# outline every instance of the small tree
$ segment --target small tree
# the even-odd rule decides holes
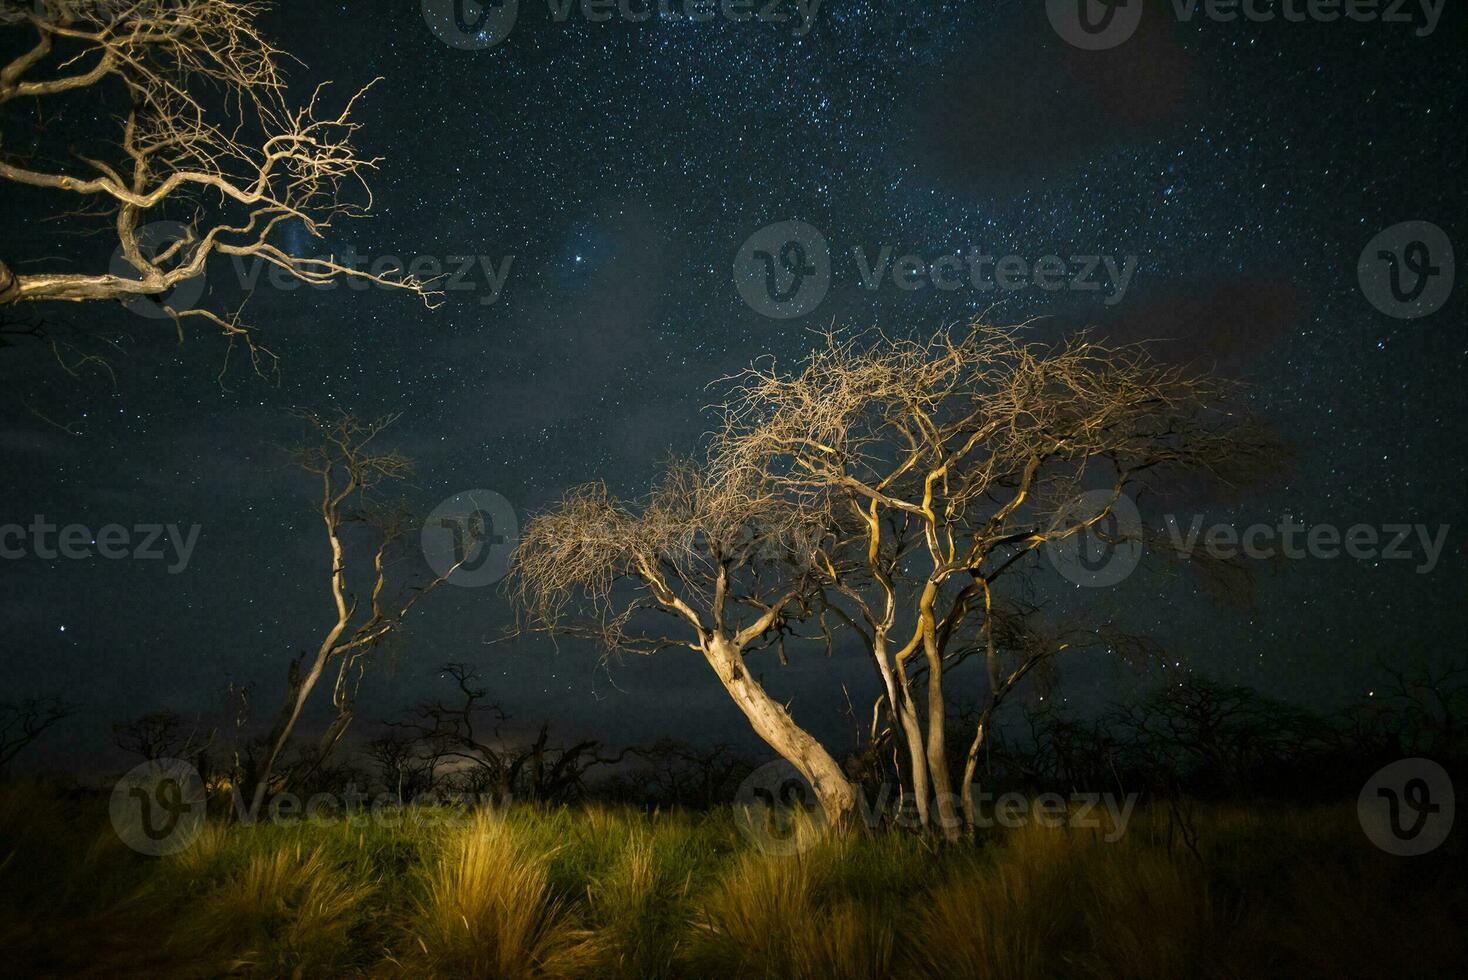
[[[506,751],[497,726],[506,719],[503,708],[487,699],[489,693],[472,667],[461,662],[441,665],[438,671],[452,679],[456,690],[451,699],[439,699],[420,702],[408,717],[391,723],[395,734],[409,740],[421,758],[430,760],[429,781],[436,784],[440,765],[446,765],[461,774],[460,781],[481,788],[508,792],[511,779]]]
[[[400,805],[436,788],[438,757],[431,749],[427,751],[418,738],[406,732],[390,731],[367,741],[366,755],[375,765],[377,773],[385,787],[395,794]]]
[[[782,646],[793,622],[806,614],[816,575],[799,559],[811,551],[810,537],[824,531],[826,515],[796,506],[773,490],[756,470],[712,476],[707,469],[676,461],[650,496],[639,504],[616,500],[600,482],[573,489],[556,507],[532,517],[525,525],[513,567],[512,593],[531,628],[590,637],[608,652],[651,656],[672,649],[692,650],[703,657],[756,733],[809,781],[826,815],[842,820],[855,807],[855,788],[830,753],[768,693],[746,659],[758,650]]]
[[[43,697],[0,702],[0,774],[4,774],[17,755],[35,742],[50,729],[76,712],[76,706],[57,697]]]
[[[130,721],[115,723],[112,727],[114,744],[124,751],[150,761],[173,756],[190,740],[191,732],[187,731],[185,720],[176,712],[161,710],[148,713]]]
[[[719,743],[703,748],[663,736],[650,745],[629,747],[626,754],[642,761],[616,779],[613,785],[616,796],[646,805],[711,808],[731,798],[740,782],[752,772],[756,765],[727,744]]]
[[[391,723],[393,734],[373,744],[380,765],[419,765],[425,790],[437,782],[442,768],[445,779],[464,792],[547,801],[567,801],[584,793],[586,772],[595,766],[615,764],[625,755],[602,757],[598,740],[585,740],[568,745],[551,745],[549,723],[543,723],[535,739],[527,744],[503,737],[499,725],[509,719],[498,704],[487,701],[488,691],[473,668],[461,663],[444,664],[439,671],[454,680],[457,691],[451,700],[422,701],[407,718]],[[412,748],[405,759],[404,744]]]
[[[402,507],[383,507],[373,502],[374,491],[411,473],[412,462],[396,452],[378,448],[377,439],[397,418],[396,414],[366,423],[349,414],[321,415],[304,411],[296,413],[316,438],[291,452],[297,464],[320,482],[318,513],[325,527],[331,562],[327,580],[335,617],[312,653],[303,653],[290,664],[285,702],[269,736],[269,748],[255,781],[257,800],[267,790],[272,774],[312,692],[326,673],[335,672],[331,696],[336,715],[321,738],[313,757],[319,763],[343,735],[353,718],[354,695],[371,654],[402,629],[407,617],[421,599],[447,581],[474,549],[466,546],[464,556],[441,575],[421,584],[402,582],[391,592],[388,581],[396,574],[397,549],[417,524]],[[351,528],[358,528],[368,541],[367,549],[354,548],[352,553],[370,555],[351,575],[346,535]],[[365,596],[353,590],[349,578],[365,588]]]

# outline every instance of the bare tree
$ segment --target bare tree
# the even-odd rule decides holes
[[[536,800],[566,801],[584,793],[586,772],[595,766],[617,764],[626,753],[603,757],[597,740],[584,740],[568,745],[551,745],[549,723],[542,724],[536,737],[528,743],[518,743],[502,735],[500,725],[509,719],[499,705],[487,700],[488,692],[474,669],[463,663],[444,664],[439,671],[454,680],[457,692],[453,699],[420,702],[409,718],[392,723],[395,733],[414,748],[404,761],[400,743],[390,735],[377,749],[379,758],[418,767],[420,788],[429,790],[439,779],[441,766],[443,778],[466,792]]]
[[[367,744],[366,755],[376,766],[377,772],[384,785],[397,796],[399,805],[434,789],[437,781],[438,754],[431,751],[425,752],[422,741],[410,733],[394,730],[370,739]]]
[[[829,612],[860,632],[880,678],[890,726],[907,742],[913,792],[925,822],[930,794],[945,835],[957,836],[960,825],[945,739],[944,678],[955,661],[976,653],[983,663],[989,693],[969,749],[959,796],[967,823],[973,822],[971,791],[977,759],[996,710],[1027,675],[1078,642],[1073,635],[1039,633],[1007,613],[994,585],[1034,565],[1038,549],[1088,532],[1101,537],[1119,498],[1142,491],[1145,477],[1160,469],[1208,470],[1252,451],[1255,435],[1223,409],[1230,387],[1219,380],[1154,363],[1142,348],[1110,348],[1082,335],[1052,346],[1027,342],[1021,329],[979,325],[945,329],[923,340],[833,334],[792,374],[763,361],[736,379],[714,452],[714,481],[746,482],[754,471],[797,509],[832,514],[842,529],[811,564],[823,573]],[[917,678],[925,683],[926,725],[919,724]]]
[[[4,773],[17,755],[36,741],[50,729],[76,712],[76,706],[57,697],[26,698],[17,702],[0,702],[0,774]]]
[[[112,727],[114,743],[122,750],[150,761],[173,756],[189,737],[189,733],[185,731],[185,720],[173,711],[154,711],[127,722],[115,723]]]
[[[121,348],[121,333],[104,331],[32,316],[20,317],[12,313],[0,308],[0,351],[34,344],[48,350],[56,365],[69,377],[80,380],[85,376],[100,375],[115,385],[116,378],[109,357]],[[19,385],[16,392],[18,399],[28,415],[69,436],[81,436],[85,411],[74,410],[77,417],[71,420],[51,407],[43,411],[36,403],[36,399]]]
[[[702,656],[758,735],[808,779],[828,817],[840,821],[855,808],[855,788],[831,754],[770,695],[746,661],[751,652],[774,646],[780,650],[795,621],[811,612],[807,602],[817,576],[798,560],[812,549],[808,538],[822,534],[827,519],[819,511],[803,509],[773,490],[757,470],[711,480],[706,470],[688,462],[674,462],[650,496],[639,504],[615,500],[600,482],[573,489],[556,507],[530,518],[523,530],[512,573],[511,591],[531,628],[590,637],[610,653],[652,655],[671,649],[689,649]]]
[[[398,733],[415,745],[419,754],[432,763],[426,778],[430,785],[436,782],[438,767],[443,764],[472,773],[470,781],[503,791],[508,788],[508,765],[499,738],[498,724],[507,718],[499,704],[488,701],[488,689],[482,685],[475,670],[464,663],[447,663],[439,671],[453,680],[457,692],[451,700],[439,699],[418,703],[409,717],[391,723]]]
[[[629,747],[626,754],[643,761],[619,780],[618,792],[625,798],[665,806],[691,806],[709,808],[729,799],[738,785],[754,768],[754,764],[726,744],[720,743],[704,748],[664,737],[649,745]]]
[[[115,236],[119,253],[136,274],[113,270],[31,271],[41,257],[0,256],[0,306],[51,301],[133,300],[161,296],[202,275],[211,257],[264,263],[307,283],[323,283],[345,275],[417,294],[432,306],[427,284],[410,275],[370,273],[327,258],[300,258],[281,246],[277,232],[293,221],[317,239],[336,222],[368,216],[373,202],[367,179],[380,161],[357,150],[354,110],[367,88],[326,109],[328,84],[320,84],[303,104],[293,104],[281,63],[287,58],[264,39],[257,23],[270,4],[253,0],[44,0],[24,4],[8,0],[0,12],[0,26],[31,33],[31,46],[0,68],[0,109],[24,105],[30,133],[0,143],[0,179],[55,194],[67,213]],[[115,104],[118,114],[116,143],[100,150],[77,149],[77,138],[46,132],[46,120],[61,117],[60,106],[85,98],[93,109]],[[246,346],[257,370],[274,356],[259,346],[238,313],[181,307],[160,302],[182,337],[185,320],[200,318]],[[166,241],[153,240],[145,229],[165,216],[183,227]],[[26,149],[43,145],[67,147],[56,160]]]
[[[114,744],[124,751],[150,761],[165,759],[184,759],[190,762],[207,785],[214,782],[214,774],[211,770],[210,757],[218,732],[217,728],[205,726],[201,718],[191,722],[174,711],[160,710],[145,714],[129,721],[116,723],[112,727]]]
[[[297,413],[316,439],[292,451],[296,464],[319,480],[321,493],[317,510],[326,530],[331,562],[328,583],[335,617],[312,654],[301,653],[290,665],[285,703],[268,739],[270,747],[255,781],[257,800],[267,790],[273,771],[313,690],[328,671],[333,671],[332,700],[336,714],[320,740],[314,758],[320,761],[341,738],[352,719],[355,694],[370,655],[400,630],[417,602],[449,579],[464,558],[440,575],[419,585],[404,581],[390,594],[388,587],[400,560],[398,548],[417,524],[403,507],[379,507],[372,499],[373,491],[411,474],[412,462],[398,453],[377,447],[378,436],[398,418],[395,414],[368,423],[346,413],[323,415],[302,411]],[[370,555],[350,577],[346,534],[353,526],[361,529],[371,545],[364,551],[353,548],[353,553]],[[365,586],[365,597],[352,589],[349,577]]]
[[[1315,754],[1323,743],[1326,727],[1307,710],[1265,696],[1250,688],[1214,682],[1194,674],[1159,688],[1140,703],[1116,704],[1104,720],[1109,728],[1127,738],[1129,751],[1141,762],[1140,768],[1180,784],[1186,782],[1210,792],[1240,792],[1249,788],[1265,771],[1283,769]]]
[[[1436,666],[1425,663],[1399,664],[1380,656],[1374,665],[1382,676],[1362,699],[1342,712],[1340,735],[1358,751],[1374,752],[1380,759],[1423,755],[1456,760],[1468,755],[1464,718],[1468,716],[1468,666],[1451,664]]]
[[[516,746],[510,753],[506,785],[509,791],[527,799],[551,801],[563,801],[578,798],[586,791],[585,779],[587,772],[594,767],[615,764],[621,761],[626,752],[604,757],[600,752],[601,742],[587,739],[569,744],[551,745],[549,722],[543,722],[534,739],[527,744]]]

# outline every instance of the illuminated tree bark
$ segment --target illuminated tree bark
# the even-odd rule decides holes
[[[328,673],[335,674],[331,697],[336,714],[318,743],[317,762],[340,740],[353,718],[355,691],[370,654],[401,627],[417,602],[448,580],[473,550],[438,577],[420,586],[402,590],[396,602],[387,593],[392,550],[414,526],[402,509],[373,509],[366,497],[375,487],[409,476],[413,464],[404,456],[378,449],[373,442],[397,417],[391,416],[365,423],[349,415],[323,416],[302,412],[300,416],[318,440],[292,451],[298,465],[321,481],[318,511],[325,528],[331,561],[328,583],[335,617],[308,660],[304,654],[290,665],[285,701],[267,740],[268,752],[255,779],[255,803],[267,794],[280,759],[315,688]],[[362,525],[377,537],[364,577],[369,584],[366,603],[350,590],[344,535],[347,526]]]
[[[297,222],[315,238],[335,223],[371,215],[372,195],[366,179],[381,161],[361,154],[353,144],[361,125],[351,115],[365,88],[334,109],[323,108],[327,85],[319,85],[305,105],[292,105],[279,53],[260,34],[256,23],[268,5],[252,0],[43,0],[0,10],[0,28],[31,32],[33,45],[0,69],[0,110],[82,97],[116,104],[122,120],[111,160],[73,151],[54,161],[10,149],[33,141],[10,135],[0,145],[0,179],[52,193],[77,224],[102,223],[116,238],[118,251],[133,271],[30,271],[37,262],[0,254],[0,305],[154,298],[182,336],[185,321],[201,318],[247,348],[257,368],[275,357],[259,345],[239,314],[169,303],[170,291],[201,276],[212,257],[258,261],[314,285],[346,275],[412,293],[434,305],[428,284],[410,275],[374,274],[325,258],[298,258],[271,237],[288,222]],[[152,242],[145,233],[150,223],[166,218],[181,226],[173,241]],[[51,142],[52,136],[32,123],[30,135]],[[10,118],[37,119],[39,112],[20,112]]]
[[[834,333],[791,373],[765,361],[737,378],[712,455],[721,473],[764,473],[771,493],[807,510],[831,515],[837,527],[810,564],[821,573],[829,607],[853,609],[839,618],[862,634],[877,670],[891,736],[906,743],[920,819],[952,839],[973,823],[971,798],[978,756],[998,708],[1026,676],[1063,650],[1106,642],[1071,629],[1053,637],[992,595],[995,584],[1036,570],[1038,550],[1100,529],[1124,496],[1138,492],[1146,475],[1165,469],[1199,471],[1260,457],[1264,440],[1224,408],[1228,384],[1153,362],[1140,348],[1110,348],[1082,335],[1050,346],[1024,341],[1021,329],[975,324],[908,341],[879,334],[840,336]],[[987,686],[984,704],[957,788],[949,764],[945,678],[971,656],[982,659]],[[923,680],[926,726],[917,724],[914,685]],[[906,637],[888,663],[888,637]]]
[[[855,810],[856,790],[830,752],[792,718],[750,671],[746,658],[754,651],[782,644],[793,620],[802,616],[813,579],[794,559],[809,552],[801,543],[814,518],[765,493],[757,474],[714,483],[702,468],[676,463],[649,499],[637,507],[612,499],[600,483],[573,489],[560,504],[526,522],[512,572],[513,591],[531,629],[592,638],[609,653],[652,655],[679,648],[695,651],[706,660],[755,733],[808,780],[828,820],[840,824]],[[676,628],[670,633],[660,629],[670,619]]]

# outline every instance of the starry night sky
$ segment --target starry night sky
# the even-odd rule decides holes
[[[289,406],[404,413],[394,442],[419,463],[409,495],[426,508],[464,489],[492,487],[525,513],[550,504],[567,486],[601,477],[623,495],[644,492],[667,453],[693,451],[709,424],[710,382],[769,352],[789,364],[827,324],[919,333],[981,313],[1012,323],[1041,315],[1039,337],[1089,326],[1116,340],[1158,339],[1160,356],[1207,365],[1248,382],[1252,405],[1294,447],[1295,463],[1266,490],[1204,507],[1209,520],[1451,524],[1446,551],[1431,575],[1414,574],[1411,562],[1299,561],[1265,573],[1249,608],[1213,605],[1191,577],[1134,576],[1101,600],[1210,674],[1322,705],[1361,693],[1373,656],[1461,657],[1464,634],[1468,337],[1463,283],[1443,310],[1418,321],[1385,317],[1361,295],[1356,260],[1376,233],[1405,220],[1431,220],[1468,248],[1461,182],[1468,160],[1462,118],[1468,75],[1462,9],[1451,9],[1430,38],[1388,24],[1180,23],[1153,6],[1133,40],[1110,52],[1080,52],[1053,33],[1041,2],[825,2],[806,37],[774,24],[552,21],[543,3],[525,1],[513,34],[489,50],[456,50],[434,37],[417,2],[296,3],[267,19],[269,38],[304,62],[291,75],[304,89],[327,77],[345,93],[383,75],[360,110],[362,148],[385,157],[374,183],[377,216],[293,247],[374,256],[514,256],[502,294],[453,292],[436,312],[393,291],[256,289],[247,314],[283,362],[277,387],[236,366],[219,385],[224,343],[198,329],[179,347],[169,326],[108,305],[43,312],[129,332],[115,383],[66,379],[39,349],[2,350],[7,406],[0,418],[0,522],[201,524],[199,544],[184,574],[143,561],[0,560],[0,692],[9,697],[68,691],[87,711],[47,743],[46,761],[101,766],[110,722],[166,707],[188,715],[219,711],[228,682],[254,683],[262,723],[276,708],[289,656],[316,644],[331,615],[313,485],[275,447],[295,439]],[[689,651],[599,669],[595,652],[573,645],[485,646],[509,616],[500,590],[445,588],[424,601],[398,659],[368,677],[358,717],[370,722],[440,690],[435,664],[474,661],[515,720],[621,744],[660,737],[756,744],[705,665]],[[936,256],[973,246],[996,254],[1137,256],[1139,269],[1122,303],[1091,293],[862,290],[850,249]],[[831,294],[814,314],[793,321],[764,318],[741,301],[730,272],[739,245],[760,227],[789,219],[815,224],[836,253]],[[816,653],[764,675],[803,723],[838,740],[851,731],[838,681],[865,707],[876,685],[854,650],[833,666]],[[109,254],[106,239],[79,243],[35,222],[48,202],[4,187],[6,256]],[[1108,693],[1125,679],[1077,664],[1070,692]],[[227,264],[210,272],[210,304],[227,307],[242,294]],[[20,396],[85,433],[73,439],[27,415]]]

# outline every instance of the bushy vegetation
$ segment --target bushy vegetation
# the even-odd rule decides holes
[[[311,823],[208,824],[186,851],[159,860],[136,855],[115,837],[96,799],[14,785],[0,794],[0,943],[9,976],[192,977],[220,976],[591,977],[908,977],[1451,976],[1468,957],[1463,852],[1456,838],[1428,859],[1394,858],[1368,843],[1350,806],[1279,808],[1192,807],[1187,845],[1176,831],[1176,809],[1142,808],[1114,844],[1106,831],[1039,827],[991,831],[976,844],[942,844],[896,830],[829,835],[802,826],[809,846],[789,857],[763,853],[744,840],[729,810],[645,812],[629,808],[520,806],[475,813],[407,809],[389,824],[364,814]]]

